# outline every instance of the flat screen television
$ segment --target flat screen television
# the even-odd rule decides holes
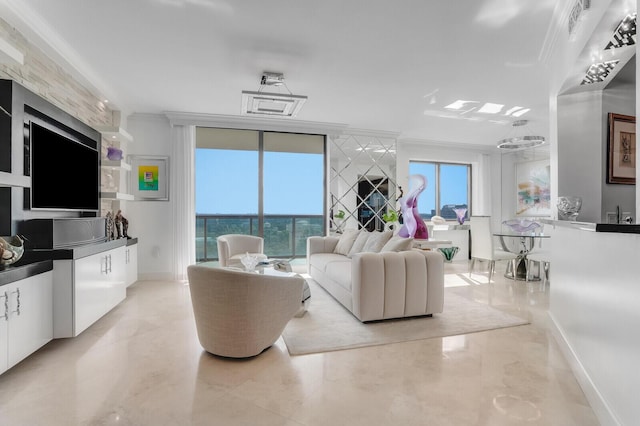
[[[31,120],[29,126],[29,145],[31,185],[30,191],[30,209],[35,210],[89,211],[99,211],[100,207],[100,159],[97,143],[95,149],[86,141],[52,125],[44,122],[40,123]]]

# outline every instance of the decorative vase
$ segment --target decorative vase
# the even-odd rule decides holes
[[[437,249],[442,253],[442,254],[447,262],[451,262],[452,260],[459,250],[459,247],[442,247]]]
[[[582,200],[580,197],[574,196],[559,196],[557,200],[557,205],[559,217],[560,220],[576,221],[581,208]]]
[[[5,237],[0,237],[0,269],[12,264],[16,262],[21,258],[24,253],[24,241],[20,236],[16,235],[15,236]]]
[[[502,222],[502,224],[508,227],[513,231],[517,233],[532,233],[542,226],[538,222],[525,219],[513,219],[507,220]]]
[[[123,152],[121,149],[114,147],[108,147],[107,150],[107,157],[109,160],[116,161],[122,160],[123,156]]]
[[[457,220],[460,225],[464,224],[466,216],[467,210],[467,208],[454,208],[453,211],[455,212]]]

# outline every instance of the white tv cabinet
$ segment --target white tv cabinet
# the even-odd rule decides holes
[[[127,239],[119,239],[107,242],[62,251],[68,255],[63,258],[53,258],[53,338],[74,337],[78,335],[124,300],[126,296],[126,282],[127,278],[126,251]]]
[[[17,267],[11,267],[1,271],[0,282],[0,374],[12,367],[47,343],[52,339],[52,268],[51,261],[43,261],[29,265]]]

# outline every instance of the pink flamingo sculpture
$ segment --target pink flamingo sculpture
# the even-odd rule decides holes
[[[422,191],[426,188],[427,182],[426,178],[422,175],[411,175],[409,177],[410,183],[412,179],[418,183],[415,187],[407,196],[400,199],[401,207],[403,218],[403,224],[399,231],[398,235],[405,238],[428,239],[428,229],[419,214],[417,205],[418,197]]]

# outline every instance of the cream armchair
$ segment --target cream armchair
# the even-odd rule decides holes
[[[237,358],[243,358],[255,356],[274,344],[281,334],[288,322],[300,309],[303,296],[304,279],[300,275],[284,276],[268,275],[252,272],[199,265],[190,265],[187,270],[191,297],[198,337],[201,345],[207,352],[221,356]]]
[[[223,267],[227,266],[240,265],[240,258],[247,253],[256,256],[261,260],[268,259],[264,252],[264,242],[263,238],[251,235],[239,234],[228,234],[217,237],[217,242],[219,261],[219,265]]]

